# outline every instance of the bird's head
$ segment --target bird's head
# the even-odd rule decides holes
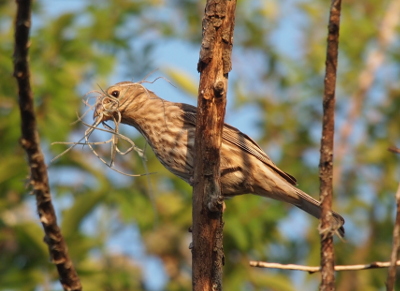
[[[120,82],[108,88],[97,97],[93,118],[99,122],[104,122],[108,120],[113,120],[119,123],[126,117],[128,113],[132,114],[138,110],[148,98],[151,91],[148,91],[141,83],[125,82]]]

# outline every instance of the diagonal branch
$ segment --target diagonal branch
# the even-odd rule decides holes
[[[400,154],[400,149],[393,146],[392,146],[388,148],[388,152],[389,151],[393,153]]]
[[[64,290],[82,290],[81,284],[73,265],[69,257],[66,244],[64,240],[57,224],[55,212],[52,204],[47,172],[43,154],[41,150],[34,109],[33,95],[30,84],[30,74],[28,61],[29,39],[29,34],[31,23],[31,0],[19,0],[17,3],[17,13],[15,27],[14,73],[15,78],[17,79],[19,91],[19,104],[21,116],[21,124],[22,136],[20,142],[27,154],[30,168],[30,184],[36,197],[38,213],[45,232],[45,241],[48,245],[52,262],[57,266],[61,284],[63,285]]]

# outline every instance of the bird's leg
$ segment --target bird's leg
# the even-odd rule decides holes
[[[195,183],[194,174],[193,168],[192,170],[189,170],[189,178],[188,182],[191,187],[193,187]]]
[[[189,247],[188,247],[191,251],[193,248],[193,242],[190,242]],[[191,225],[188,229],[188,232],[191,233],[192,233],[192,227]]]
[[[220,186],[216,183],[215,184],[213,183],[214,184],[210,187],[214,189],[206,189],[209,191],[206,191],[212,194],[209,196],[209,200],[207,204],[209,211],[214,212],[218,212],[222,211],[223,212],[225,208],[223,197],[221,194]],[[217,195],[215,194],[218,193]]]
[[[209,203],[208,201],[208,209],[212,212],[218,212],[222,210],[222,212],[224,212],[226,208],[226,206],[222,197],[223,196],[213,196],[210,199]]]

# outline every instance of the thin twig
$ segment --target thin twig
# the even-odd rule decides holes
[[[305,266],[303,265],[289,264],[271,263],[259,261],[250,261],[249,264],[253,267],[265,268],[278,269],[288,270],[303,271],[311,273],[310,274],[322,271],[320,266]],[[371,269],[378,268],[387,268],[391,266],[391,262],[374,262],[369,264],[347,265],[336,265],[334,268],[335,271],[355,271]],[[400,266],[400,260],[395,262],[395,266]]]
[[[157,223],[157,210],[154,195],[148,175],[154,174],[154,172],[150,173],[148,170],[146,162],[145,151],[136,146],[132,140],[118,131],[122,120],[120,109],[120,101],[116,98],[110,95],[99,86],[100,90],[92,90],[84,95],[83,103],[89,108],[81,115],[77,114],[77,119],[74,123],[80,122],[87,127],[82,138],[81,138],[76,142],[53,142],[52,145],[57,144],[69,145],[69,147],[51,160],[51,163],[64,155],[78,145],[88,146],[92,152],[101,162],[114,171],[125,176],[134,177],[147,176],[147,182],[149,190],[149,199],[150,199],[156,215],[155,223]],[[129,174],[121,171],[115,168],[114,164],[117,154],[123,156],[134,150],[140,156],[146,174]],[[110,144],[111,157],[109,162],[106,161],[93,146],[105,144]],[[96,130],[112,134],[111,138],[105,141],[91,141],[89,140],[92,134]],[[153,83],[160,79],[165,79],[168,83],[169,81],[162,76],[151,81],[142,80],[136,84],[145,90],[146,94],[150,93],[141,83]],[[83,117],[87,115],[90,111],[94,111],[94,120],[93,124],[89,124],[83,121]],[[118,146],[120,140],[127,141],[131,146],[123,152]],[[103,121],[108,119],[114,123],[114,128]],[[93,98],[95,99],[94,105],[90,104],[89,100]],[[97,93],[97,96],[89,96],[93,93]],[[100,123],[105,128],[100,128]]]
[[[92,93],[97,93],[95,105],[90,105],[88,99],[94,97],[90,96],[82,102],[90,108],[81,116],[78,115],[78,119],[73,123],[80,122],[88,128],[85,132],[83,137],[78,142],[53,142],[52,145],[57,144],[66,144],[71,146],[51,160],[53,162],[71,150],[77,145],[86,145],[99,160],[113,170],[126,176],[137,177],[151,174],[153,173],[137,174],[129,174],[119,170],[114,167],[114,163],[117,153],[123,156],[134,150],[138,153],[144,163],[146,160],[142,150],[136,146],[134,142],[126,136],[119,133],[119,126],[121,122],[121,114],[119,111],[119,100],[103,91],[94,90],[87,93],[85,97]],[[109,163],[99,155],[99,153],[94,149],[93,145],[99,145],[102,144],[111,144],[111,158]],[[108,141],[94,142],[89,141],[90,137],[95,130],[103,131],[112,134],[112,136]],[[93,124],[88,124],[83,121],[83,117],[89,112],[95,109],[99,104],[102,106],[102,110],[98,112],[94,111],[98,114]],[[130,146],[126,151],[121,151],[118,147],[118,143],[120,138],[130,144]],[[102,121],[104,116],[111,117],[113,123],[116,126],[113,128]],[[106,129],[98,128],[101,123]]]
[[[149,84],[154,84],[157,80],[162,79],[171,85],[176,88],[176,87],[171,81],[166,78],[162,76],[160,76],[156,78],[152,81],[148,81],[146,80],[147,78],[148,77],[156,71],[157,70],[153,70],[153,71],[149,73],[149,74],[145,76],[143,80],[139,81],[138,84],[148,83]]]
[[[326,67],[324,87],[323,108],[323,115],[320,164],[320,196],[322,209],[320,227],[319,227],[321,238],[321,280],[320,291],[331,291],[335,289],[334,262],[333,236],[334,232],[332,228],[332,207],[333,185],[332,181],[333,173],[333,160],[335,112],[335,94],[338,52],[341,4],[341,0],[332,0],[330,10],[328,29],[328,40],[326,60]]]
[[[18,83],[19,95],[19,104],[21,116],[21,124],[22,136],[20,141],[27,154],[30,168],[30,184],[36,197],[38,213],[45,232],[45,241],[48,245],[51,259],[56,266],[59,274],[61,284],[65,290],[81,290],[82,288],[80,281],[69,256],[66,244],[57,223],[56,215],[51,201],[51,197],[48,176],[43,154],[41,150],[39,137],[34,109],[33,95],[30,83],[30,73],[28,60],[29,40],[29,34],[31,23],[31,0],[19,0],[17,3],[17,12],[15,28],[14,72],[14,75]]]
[[[392,146],[388,148],[388,152],[389,151],[393,153],[400,154],[400,149],[393,146]]]

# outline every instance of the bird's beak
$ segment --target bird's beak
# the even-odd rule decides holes
[[[101,113],[103,108],[101,107],[103,107],[102,104],[97,104],[95,107],[95,109],[93,115],[93,119],[96,120],[97,120],[98,117],[102,115]]]
[[[100,103],[96,105],[93,115],[93,119],[96,121],[103,122],[112,119],[112,116],[109,114],[105,114],[104,112],[106,111],[107,113],[107,108],[105,108],[106,105]],[[101,120],[97,120],[100,118],[101,118]]]
[[[113,118],[115,115],[116,110],[114,110],[112,103],[99,102],[95,107],[95,109],[93,115],[93,119],[96,121],[102,122],[113,119]],[[101,118],[101,120],[97,120],[100,118]]]

